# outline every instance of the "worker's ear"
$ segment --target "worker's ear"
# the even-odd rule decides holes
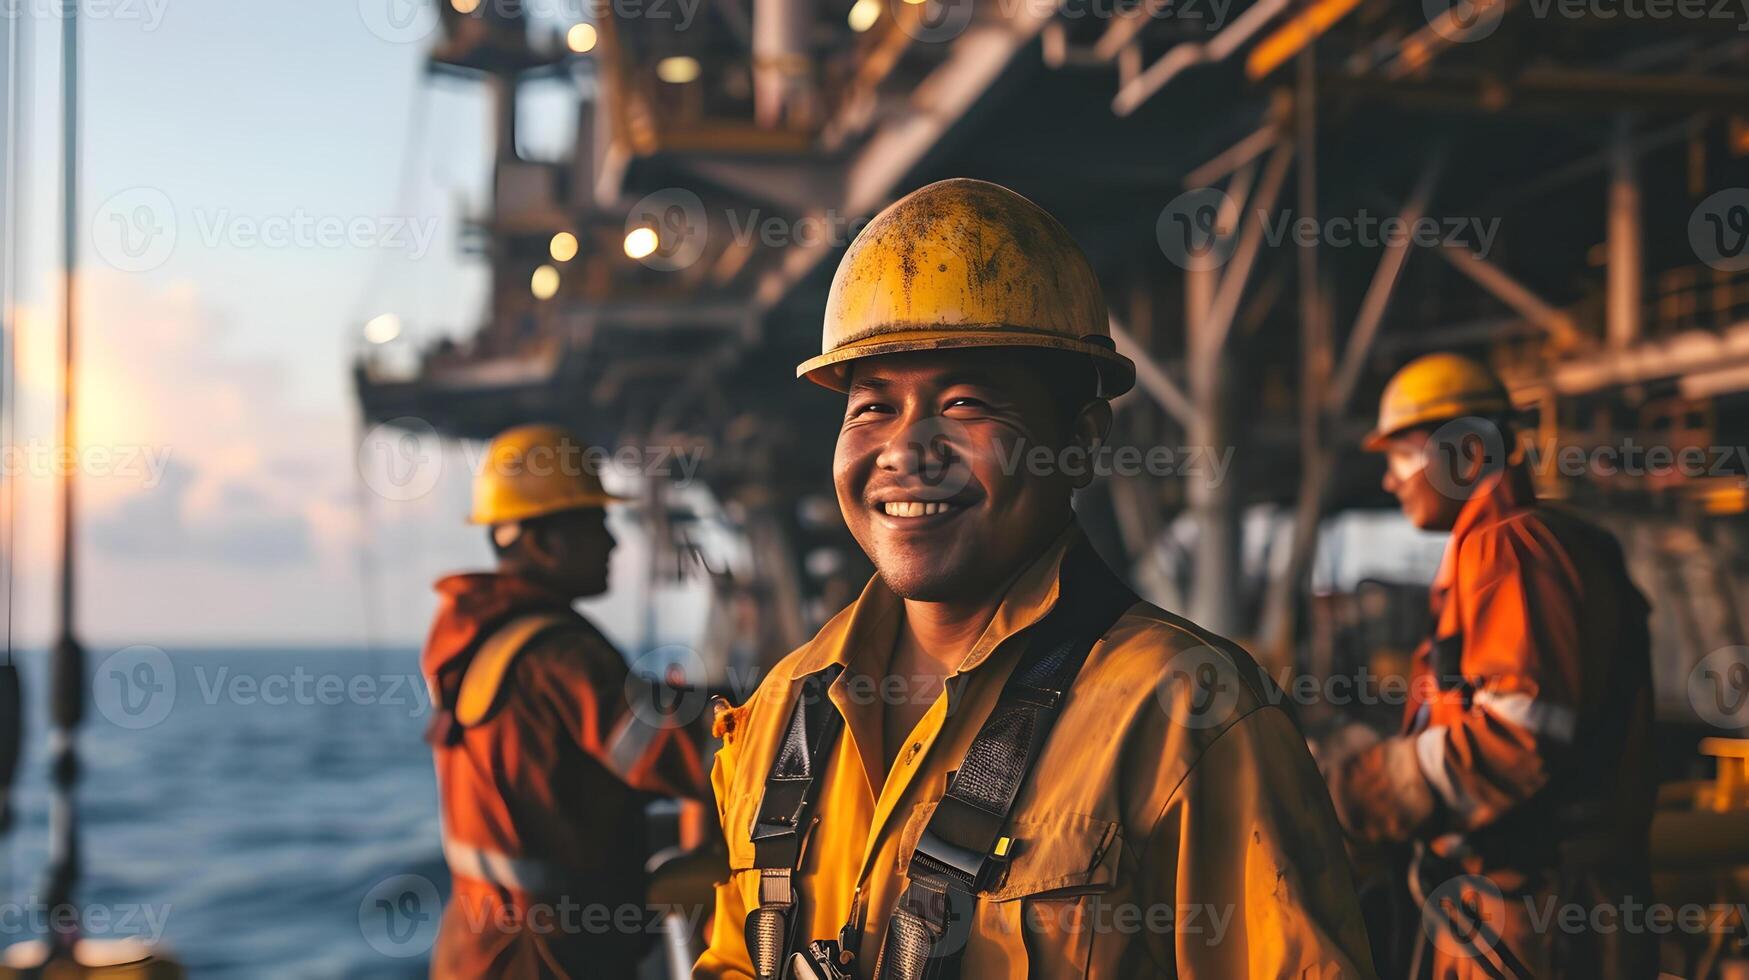
[[[1113,422],[1113,414],[1110,402],[1102,398],[1094,398],[1084,405],[1073,421],[1070,432],[1070,438],[1073,444],[1085,452],[1087,459],[1092,460],[1103,445],[1110,432]],[[1082,467],[1074,479],[1074,488],[1078,490],[1086,487],[1092,480],[1093,466]]]
[[[553,544],[554,536],[550,522],[542,520],[525,522],[519,544],[524,560],[530,564],[540,568],[552,568],[558,560]]]

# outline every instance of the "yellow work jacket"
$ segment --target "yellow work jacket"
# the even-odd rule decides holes
[[[1370,978],[1373,971],[1345,852],[1329,798],[1281,695],[1240,648],[1139,601],[1094,646],[1013,809],[1007,832],[1015,841],[1005,873],[979,898],[961,974],[969,978],[1293,977]],[[915,841],[1021,653],[1019,633],[1048,613],[1058,598],[1060,559],[1082,536],[1073,528],[1013,580],[991,623],[906,741],[889,772],[881,772],[883,698],[908,695],[908,684],[882,681],[903,613],[903,603],[876,578],[811,641],[778,663],[750,699],[718,722],[725,743],[714,764],[713,781],[728,848],[730,874],[718,889],[710,944],[694,971],[701,978],[752,976],[743,923],[759,897],[750,830],[765,780],[802,679],[835,663],[846,667],[827,693],[846,721],[821,785],[816,825],[797,877],[803,939],[834,938],[854,914],[862,920],[857,976],[869,977]]]

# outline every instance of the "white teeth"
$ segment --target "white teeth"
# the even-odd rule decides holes
[[[882,511],[888,516],[913,518],[947,512],[952,505],[946,502],[897,501],[882,503]]]

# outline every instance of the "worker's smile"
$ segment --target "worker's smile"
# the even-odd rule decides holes
[[[921,492],[892,491],[870,494],[869,508],[873,512],[875,523],[884,530],[905,534],[938,531],[962,521],[977,503],[983,499],[983,495],[969,486],[949,499],[941,499],[939,491],[930,491],[927,487]]]

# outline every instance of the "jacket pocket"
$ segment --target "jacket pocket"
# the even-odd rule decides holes
[[[1104,896],[1118,886],[1123,843],[1121,826],[1117,822],[1069,813],[1042,817],[1026,816],[1011,818],[1007,834],[1013,839],[1010,859],[988,889],[978,897],[976,934],[967,948],[964,976],[1022,975],[1047,978],[1084,976],[1100,926]],[[907,870],[913,846],[934,812],[934,803],[920,806],[902,836],[901,870]]]

